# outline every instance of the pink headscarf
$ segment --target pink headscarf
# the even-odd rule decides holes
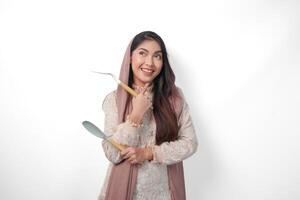
[[[131,164],[125,161],[115,165],[113,165],[107,187],[105,198],[105,200],[132,200],[136,184],[138,169],[136,164]],[[169,185],[172,200],[186,200],[184,178],[183,163],[181,162],[167,166]],[[117,91],[116,97],[117,96],[118,119],[119,123],[124,122],[124,118],[131,110],[132,108],[126,109],[126,102],[129,94],[119,85]],[[119,76],[120,80],[128,85],[129,76],[131,55],[130,51],[132,39],[126,50],[123,60]]]

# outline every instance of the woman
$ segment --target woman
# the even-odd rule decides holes
[[[105,115],[105,133],[111,135],[112,139],[128,148],[120,152],[107,141],[103,141],[102,145],[106,156],[111,163],[108,169],[107,176],[98,200],[114,200],[183,200],[186,198],[185,193],[183,169],[182,161],[193,154],[197,148],[197,140],[187,104],[180,89],[175,86],[175,76],[170,66],[165,45],[160,36],[153,32],[149,31],[145,31],[140,33],[133,38],[128,47],[124,57],[120,73],[120,80],[126,83],[138,93],[138,97],[133,97],[120,87],[106,96],[102,105]]]

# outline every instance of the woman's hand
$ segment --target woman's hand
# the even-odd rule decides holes
[[[133,107],[132,111],[130,115],[131,120],[135,122],[140,123],[142,120],[145,113],[152,105],[152,103],[150,99],[149,100],[145,93],[147,88],[149,85],[149,83],[147,83],[144,88],[138,95],[132,99],[132,107]]]
[[[121,156],[132,164],[141,164],[146,160],[152,160],[153,156],[152,149],[150,148],[139,148],[129,147],[121,151]]]

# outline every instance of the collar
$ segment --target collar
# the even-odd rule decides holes
[[[135,91],[139,93],[146,87],[140,86],[139,86],[133,83],[132,86]],[[146,90],[146,93],[152,93],[153,85],[153,83],[151,83],[151,86],[150,84]]]
[[[151,99],[153,99],[153,94],[152,90],[154,85],[155,84],[151,83],[146,90],[145,95],[149,97],[149,99],[153,100]],[[143,86],[139,86],[133,83],[132,86],[133,89],[138,93],[140,93],[144,88]]]

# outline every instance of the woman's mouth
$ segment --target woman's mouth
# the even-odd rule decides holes
[[[141,70],[144,74],[149,76],[153,74],[154,70],[153,69],[145,68],[141,68]]]

